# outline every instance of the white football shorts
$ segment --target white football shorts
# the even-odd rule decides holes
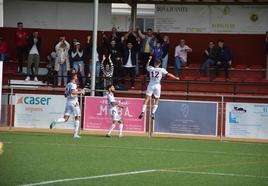
[[[113,108],[111,109],[110,110],[110,114],[112,118],[113,121],[120,121],[121,120],[121,116],[119,115],[118,110],[117,108]]]
[[[78,102],[67,102],[66,104],[65,111],[64,115],[69,116],[72,114],[76,117],[77,116],[81,116],[81,114],[80,107]]]
[[[160,98],[161,92],[161,85],[159,84],[149,84],[147,88],[146,95],[148,96],[152,96],[153,93],[155,98]]]

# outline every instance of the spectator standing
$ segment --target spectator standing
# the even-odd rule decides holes
[[[84,59],[83,48],[82,50],[81,46],[79,42],[76,42],[74,45],[74,47],[72,51],[71,52],[71,60],[73,64],[73,68],[75,69],[78,74],[79,72],[82,78],[82,81],[84,84],[85,80]]]
[[[0,61],[6,61],[8,58],[8,54],[9,56],[8,51],[8,45],[6,41],[0,36]]]
[[[169,38],[166,34],[163,38],[163,40],[160,36],[160,35],[159,33],[157,38],[161,43],[163,53],[162,54],[162,58],[161,56],[162,60],[161,60],[162,62],[162,68],[167,69],[169,54]]]
[[[127,42],[127,46],[123,49],[123,62],[124,76],[125,78],[128,74],[130,76],[131,84],[131,88],[134,89],[135,87],[135,81],[136,69],[135,71],[136,65],[136,50],[131,42]]]
[[[109,59],[113,65],[114,66],[113,77],[113,82],[117,87],[120,80],[123,75],[122,63],[121,58],[122,54],[122,49],[117,47],[116,42],[115,40],[112,40],[110,44],[109,55],[110,56]]]
[[[26,57],[27,53],[27,49],[28,43],[27,41],[28,37],[27,33],[23,30],[23,24],[22,22],[18,22],[17,25],[17,30],[15,36],[16,49],[18,61],[18,68],[17,72],[20,73],[24,72],[23,71],[23,62]]]
[[[58,86],[61,86],[62,80],[62,76],[64,80],[64,85],[68,84],[67,83],[68,78],[67,75],[68,71],[70,71],[70,67],[69,56],[68,52],[70,48],[70,44],[65,40],[65,36],[62,36],[60,39],[60,41],[56,46],[55,48],[57,56],[56,55],[55,67],[55,71],[57,71],[58,75]]]
[[[218,43],[217,54],[216,71],[216,77],[220,76],[219,75],[219,71],[221,67],[224,67],[225,77],[225,79],[229,79],[228,66],[232,64],[232,56],[231,52],[229,48],[224,46],[224,41],[222,40],[218,40],[217,45]]]
[[[89,72],[91,75],[92,61],[92,49],[91,36],[89,36],[91,35],[87,36],[86,47],[87,53],[88,51],[89,61]],[[100,62],[99,55],[101,52],[101,50],[98,46],[96,53],[96,67],[95,65],[96,71],[95,76],[97,79],[97,81],[100,76]]]
[[[214,41],[210,41],[208,45],[208,47],[204,52],[205,58],[206,58],[203,64],[201,65],[200,70],[201,72],[201,70],[205,71],[206,75],[206,77],[210,78],[210,68],[213,64],[214,66],[216,61],[217,55],[217,49],[215,47],[215,43]]]
[[[135,49],[136,47],[136,67],[135,72],[136,70],[136,75],[140,74],[139,73],[139,63],[141,47],[141,40],[135,32],[133,31],[133,27],[129,27],[129,31],[121,38],[121,43],[127,42],[131,42],[134,46]]]
[[[110,42],[114,40],[116,43],[116,47],[119,48],[121,47],[121,42],[120,44],[121,38],[121,36],[120,31],[119,33],[116,27],[114,27],[113,26],[112,31],[110,38]]]
[[[38,77],[37,79],[39,69],[40,57],[41,39],[37,30],[36,29],[28,39],[28,52],[29,50],[28,57],[27,72],[27,76],[25,80],[25,81],[29,81],[30,79],[31,67],[34,62],[35,71],[34,69],[34,81],[38,81]]]
[[[268,81],[268,30],[266,33],[265,44],[265,48],[266,62],[266,78]]]
[[[175,74],[178,78],[181,74],[181,67],[186,65],[187,63],[188,52],[192,52],[192,49],[188,46],[185,44],[185,40],[181,38],[180,43],[175,49]]]
[[[159,60],[162,64],[162,61],[163,49],[160,41],[158,39],[156,45],[157,46],[153,46],[153,59],[155,60]]]
[[[102,60],[101,64],[101,68],[104,80],[104,87],[108,87],[106,86],[114,84],[113,83],[113,79],[114,67],[113,63],[111,59],[111,55],[109,55],[108,62],[109,60],[109,64],[106,64],[104,67],[104,63],[106,59],[105,55],[104,54]]]
[[[141,50],[141,55],[142,61],[141,59],[143,66],[143,73],[145,74],[147,73],[146,68],[146,64],[148,60],[150,55],[152,54],[153,50],[153,48],[152,47],[156,45],[156,40],[153,34],[153,32],[151,28],[148,28],[147,30],[147,34],[143,34],[138,28],[138,32],[139,36],[143,41],[143,42]]]

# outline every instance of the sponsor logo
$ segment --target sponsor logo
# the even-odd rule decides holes
[[[51,97],[35,97],[27,96],[23,96],[19,98],[18,97],[17,104],[35,105],[49,105],[51,100]]]
[[[240,122],[242,115],[246,113],[248,111],[242,107],[236,106],[235,105],[230,113],[229,111],[229,123],[236,124],[238,124]]]

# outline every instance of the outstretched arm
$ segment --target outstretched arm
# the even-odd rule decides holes
[[[176,80],[180,80],[180,78],[173,75],[174,74],[169,73],[168,72],[167,77],[170,77]]]
[[[152,56],[150,56],[148,61],[146,65],[146,69],[148,67],[152,59]]]

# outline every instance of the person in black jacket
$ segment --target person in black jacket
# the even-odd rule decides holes
[[[219,73],[219,69],[222,67],[224,67],[225,77],[225,79],[229,79],[228,66],[232,64],[232,55],[230,49],[225,46],[224,45],[224,41],[222,40],[218,40],[217,56],[216,69],[216,77],[218,77]]]
[[[132,42],[130,41],[126,41],[127,45],[123,50],[123,62],[124,76],[125,78],[128,74],[130,76],[131,82],[131,88],[133,89],[135,88],[135,84],[136,66],[136,54],[137,52]]]
[[[39,68],[40,58],[40,57],[41,39],[37,30],[36,29],[28,39],[28,52],[29,50],[28,57],[27,74],[25,81],[29,81],[30,80],[30,76],[32,63],[36,64],[35,65],[34,77],[34,81],[38,81],[37,77]]]
[[[200,69],[201,70],[199,71],[204,70],[206,74],[206,77],[210,78],[210,66],[215,65],[215,63],[217,59],[217,49],[215,47],[215,42],[213,41],[209,41],[209,45],[208,47],[204,52],[205,58],[206,58],[203,64],[201,65]]]

